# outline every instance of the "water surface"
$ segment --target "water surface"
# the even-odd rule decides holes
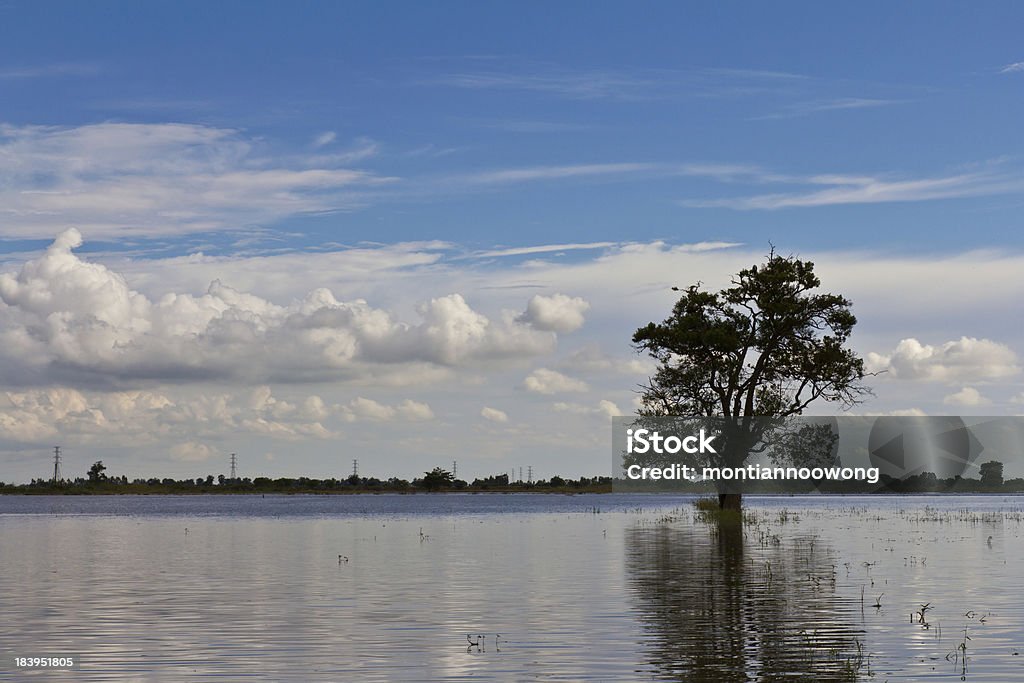
[[[612,495],[383,495],[347,496],[240,496],[0,497],[0,655],[0,680],[265,680],[320,681],[463,680],[622,680],[734,681],[757,680],[1024,680],[1024,628],[1022,506],[1014,497],[749,498],[747,524],[722,526],[697,520],[688,498]],[[8,657],[21,654],[80,654],[81,669],[69,672],[14,672]]]

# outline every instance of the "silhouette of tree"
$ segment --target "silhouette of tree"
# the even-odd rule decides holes
[[[771,423],[754,417],[786,418],[799,415],[815,400],[839,403],[845,407],[858,403],[871,392],[863,385],[864,363],[846,344],[856,322],[849,300],[839,295],[815,292],[821,286],[812,262],[777,255],[772,249],[766,263],[741,270],[732,281],[732,286],[715,293],[703,290],[700,283],[685,288],[667,320],[638,328],[631,339],[638,351],[647,352],[658,364],[655,373],[642,388],[640,416],[718,417],[732,432],[721,439],[728,442],[731,466],[741,466]],[[720,493],[719,500],[722,509],[741,509],[740,493]]]
[[[106,466],[100,461],[96,461],[90,468],[87,473],[89,482],[96,483],[107,480],[107,475],[105,474]]]
[[[450,472],[439,467],[435,467],[431,472],[426,472],[421,482],[423,487],[429,490],[438,490],[450,486],[454,481],[454,475]]]
[[[984,486],[996,488],[1003,486],[1003,463],[998,461],[988,461],[980,465],[980,476],[981,482]]]

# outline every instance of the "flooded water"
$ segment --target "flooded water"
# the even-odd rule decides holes
[[[661,496],[451,495],[319,497],[0,497],[0,680],[231,680],[314,681],[586,680],[771,681],[931,680],[1024,681],[1024,511],[1014,497],[944,497],[748,498],[746,524],[707,524],[686,499]],[[14,670],[12,656],[78,656],[80,669],[60,672]]]

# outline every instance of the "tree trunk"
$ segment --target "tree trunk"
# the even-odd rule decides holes
[[[736,493],[724,493],[719,495],[719,502],[720,510],[724,510],[741,511],[742,505],[742,494]]]

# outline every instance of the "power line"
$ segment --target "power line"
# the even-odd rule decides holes
[[[54,446],[54,472],[52,481],[58,484],[61,480],[61,470],[60,466],[61,460],[61,446]]]
[[[231,452],[230,457],[230,479],[233,480],[237,478],[236,469],[236,454]]]
[[[357,459],[353,459],[353,465],[352,476],[354,477],[358,477],[358,461]]]

